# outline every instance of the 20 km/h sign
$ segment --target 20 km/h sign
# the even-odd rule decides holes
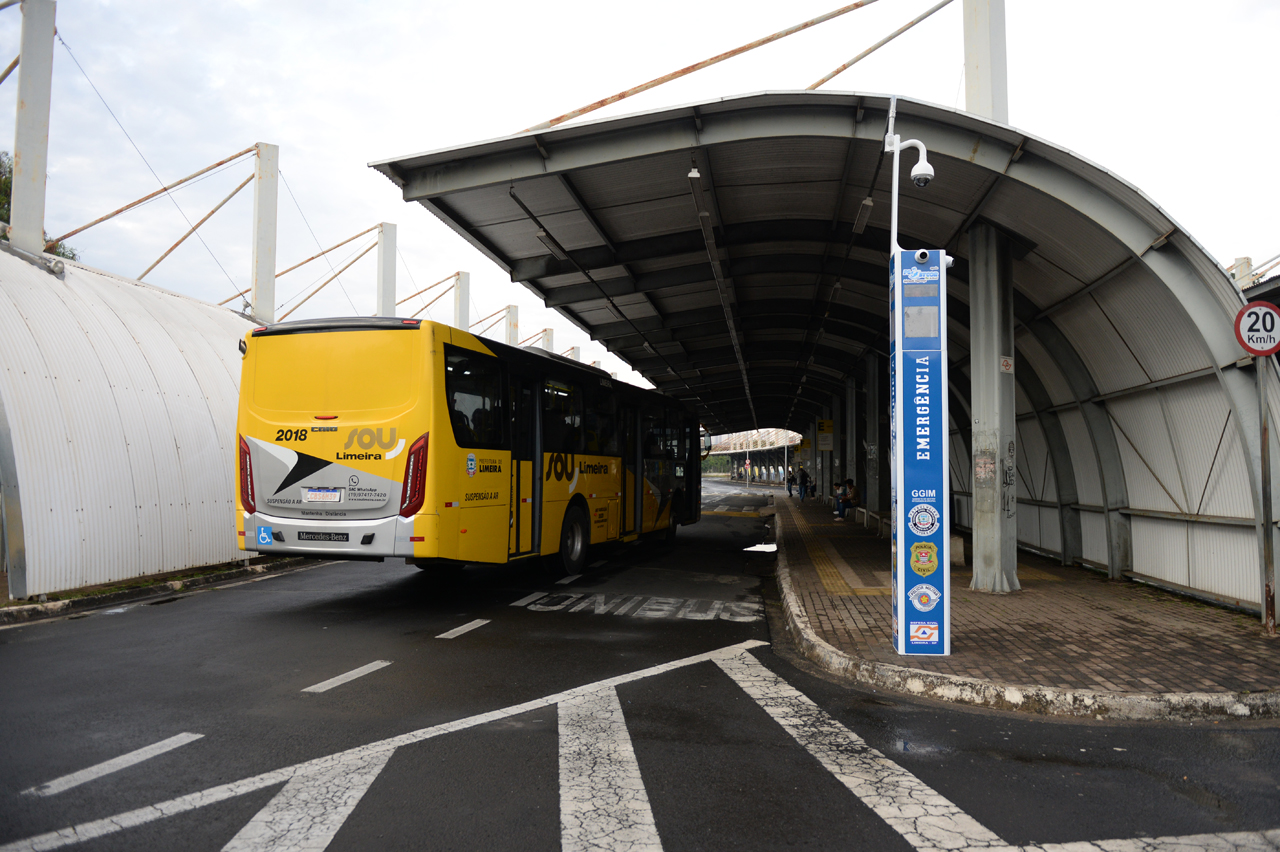
[[[1268,302],[1258,301],[1248,304],[1240,310],[1235,321],[1235,333],[1239,343],[1249,354],[1261,357],[1270,356],[1280,350],[1280,310]]]

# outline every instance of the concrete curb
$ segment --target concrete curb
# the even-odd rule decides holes
[[[11,607],[0,609],[0,625],[29,622],[68,614],[73,612],[93,609],[117,603],[130,602],[161,596],[242,577],[270,573],[296,567],[314,560],[299,557],[279,560],[260,565],[249,565],[182,580],[176,580],[151,586],[65,600]]]
[[[774,531],[778,548],[777,577],[788,633],[804,657],[834,675],[893,692],[969,705],[1054,716],[1107,719],[1146,720],[1225,718],[1280,718],[1280,693],[1111,693],[1089,690],[1071,690],[1031,685],[1010,685],[864,660],[841,651],[822,639],[812,627],[793,586],[781,527]]]

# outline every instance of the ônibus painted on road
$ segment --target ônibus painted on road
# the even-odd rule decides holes
[[[438,323],[394,318],[355,318],[288,322],[255,329],[244,337],[238,424],[238,531],[241,550],[360,559],[405,558],[417,566],[504,562],[558,553],[570,573],[582,568],[590,545],[662,530],[672,537],[677,526],[700,519],[699,422],[681,402],[612,379],[609,374],[542,350],[501,345]]]

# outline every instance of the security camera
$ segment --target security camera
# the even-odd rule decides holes
[[[925,188],[933,178],[935,173],[933,168],[923,156],[913,169],[910,176],[915,185],[920,188]]]
[[[915,259],[917,263],[922,264],[929,262],[929,251],[926,249],[919,249],[915,254]]]

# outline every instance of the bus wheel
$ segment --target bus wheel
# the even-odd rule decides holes
[[[669,525],[665,534],[664,543],[668,545],[674,545],[676,540],[678,525],[677,518],[683,514],[682,509],[682,501],[678,493],[676,497],[673,501],[670,514]]]
[[[574,506],[567,511],[563,523],[559,551],[561,566],[566,575],[580,574],[586,563],[589,544],[589,531],[587,515],[580,507]]]

